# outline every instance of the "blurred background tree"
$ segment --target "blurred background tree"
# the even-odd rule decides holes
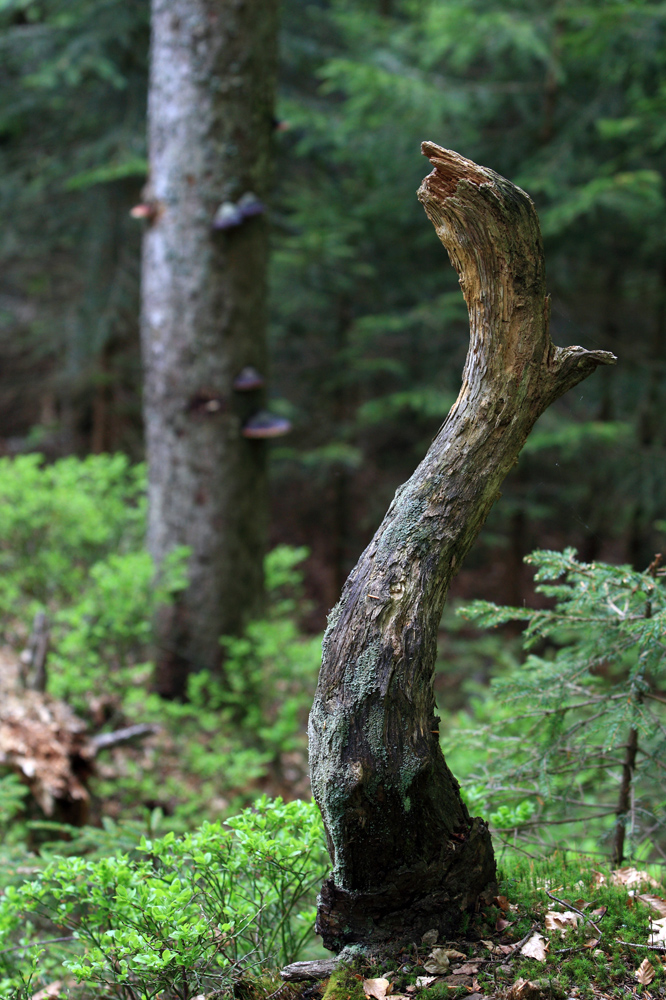
[[[295,423],[294,435],[272,451],[273,539],[311,547],[307,586],[314,601],[310,624],[317,628],[397,485],[412,469],[454,399],[467,343],[466,317],[453,270],[448,285],[441,280],[441,250],[433,240],[413,193],[425,171],[418,142],[429,137],[497,170],[530,191],[542,219],[552,300],[553,340],[613,350],[621,364],[567,397],[540,422],[455,591],[520,604],[528,586],[521,558],[535,546],[578,545],[583,558],[626,559],[642,569],[663,539],[654,528],[666,500],[663,411],[666,355],[666,257],[663,190],[666,84],[666,11],[642,0],[591,5],[484,0],[322,0],[306,4],[288,0],[283,5],[276,185],[272,200],[272,358],[275,407]],[[5,453],[38,449],[52,456],[118,448],[141,457],[138,346],[139,227],[128,215],[144,179],[148,4],[109,0],[5,0],[1,8],[0,196],[3,213],[0,413]]]

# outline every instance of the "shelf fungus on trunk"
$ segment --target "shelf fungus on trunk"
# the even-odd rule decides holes
[[[392,947],[421,940],[423,933],[435,929],[442,938],[454,932],[463,912],[475,906],[494,885],[495,865],[489,830],[482,819],[471,818],[441,751],[432,682],[438,627],[448,587],[484,522],[535,421],[552,402],[602,365],[616,360],[609,352],[554,347],[548,333],[549,310],[541,236],[534,204],[523,191],[499,175],[429,141],[421,148],[434,167],[417,193],[458,274],[470,317],[470,342],[460,394],[421,464],[397,493],[383,521],[346,582],[339,603],[330,614],[318,686],[310,718],[310,759],[313,792],[324,819],[333,869],[319,896],[317,926],[326,947],[335,952],[352,942],[369,947]]]

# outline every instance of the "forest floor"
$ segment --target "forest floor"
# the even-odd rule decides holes
[[[500,878],[500,893],[489,908],[478,913],[458,939],[437,943],[435,931],[425,934],[422,945],[388,962],[366,960],[363,964],[338,968],[328,980],[306,984],[286,983],[274,991],[270,1000],[464,1000],[579,1000],[639,996],[647,999],[666,996],[666,900],[663,885],[647,871],[631,867],[609,870],[592,867],[589,859],[572,857],[544,861],[533,859]]]

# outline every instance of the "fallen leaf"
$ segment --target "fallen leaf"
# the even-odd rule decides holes
[[[526,957],[530,957],[540,962],[545,962],[547,955],[547,943],[541,934],[535,932],[525,944],[520,948],[520,953]]]
[[[502,953],[503,955],[507,955],[512,954],[515,949],[515,945],[509,945],[499,944],[498,947],[498,951]]]
[[[662,918],[666,917],[666,899],[650,894],[640,894],[636,897],[655,912]]]
[[[497,896],[493,898],[493,902],[504,912],[508,912],[507,911],[509,907],[509,902],[507,896]]]
[[[375,1000],[385,1000],[385,998],[390,986],[390,980],[383,978],[363,979],[363,989],[366,996],[375,998]]]
[[[607,882],[606,876],[601,872],[597,870],[592,870],[592,884],[595,886],[605,885]]]
[[[584,943],[584,947],[590,949],[595,948],[599,943],[600,939],[594,938],[590,938]]]
[[[422,944],[429,947],[437,944],[438,932],[437,928],[426,931],[423,935],[421,941]]]
[[[445,949],[441,948],[434,948],[428,956],[428,960],[423,964],[426,971],[434,975],[441,974],[448,971],[450,965],[450,961]]]
[[[591,911],[591,915],[601,918],[606,914],[607,910],[607,906],[601,906]]]
[[[63,981],[53,981],[44,988],[40,990],[32,996],[31,1000],[50,1000],[50,998],[55,998],[59,997],[63,985]]]
[[[410,994],[415,992],[417,987],[414,985],[409,985],[405,988],[406,992],[406,993],[410,993]]]
[[[542,1000],[543,992],[539,985],[520,977],[510,988],[506,995],[509,1000]]]
[[[465,963],[452,969],[452,973],[460,975],[476,975],[479,971],[479,963]]]
[[[455,975],[449,975],[442,980],[448,989],[456,988],[463,986],[471,986],[471,977],[457,974]]]
[[[511,922],[506,920],[502,917],[498,917],[495,924],[495,930],[499,932],[504,931],[507,927],[511,926]]]
[[[643,985],[649,985],[655,977],[655,969],[647,958],[642,961],[639,967],[635,970],[634,975],[637,981]]]
[[[545,918],[545,926],[547,930],[563,933],[569,928],[576,928],[578,925],[579,916],[572,911],[565,911],[561,913],[554,911],[547,911]]]
[[[479,942],[484,945],[491,953],[495,953],[501,951],[500,946],[498,946],[492,941],[487,939],[483,939]]]
[[[661,946],[666,945],[666,918],[656,920],[651,920],[651,935],[648,944],[651,946]]]
[[[577,899],[574,904],[578,910],[584,910],[590,907],[591,903],[582,899]]]
[[[632,867],[627,867],[611,871],[610,876],[612,884],[625,886],[626,888],[637,887],[643,884],[648,884],[654,887],[660,888],[659,884],[646,870],[638,870]]]
[[[435,976],[425,976],[421,977],[416,977],[416,987],[421,988],[425,988],[430,986],[434,982],[437,977]]]
[[[457,950],[450,948],[442,948],[441,950],[447,957],[450,961],[458,959],[466,959],[467,955]]]

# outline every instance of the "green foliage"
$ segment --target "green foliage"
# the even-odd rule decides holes
[[[9,825],[22,810],[28,790],[15,774],[8,774],[0,777],[0,829],[4,832]]]
[[[0,459],[0,615],[14,617],[30,615],[39,607],[72,602],[78,595],[92,566],[110,553],[121,554],[138,548],[143,544],[146,510],[144,465],[132,466],[124,455],[92,455],[82,460],[71,457],[47,465],[39,454]]]
[[[153,667],[148,660],[154,608],[186,584],[186,550],[173,550],[155,583],[153,563],[143,547],[146,507],[144,466],[132,466],[123,455],[63,459],[49,464],[36,455],[0,460],[0,566],[0,622],[5,640],[21,648],[36,610],[45,609],[52,627],[47,669],[49,693],[65,700],[82,716],[100,727],[99,707],[110,730],[135,721],[157,723],[163,735],[161,752],[127,749],[113,768],[101,766],[91,783],[107,809],[126,809],[139,822],[147,805],[178,813],[174,824],[180,828],[200,821],[201,815],[221,814],[256,795],[254,785],[287,754],[298,753],[305,774],[305,724],[320,661],[320,638],[302,635],[295,620],[302,607],[300,566],[308,550],[278,546],[265,560],[270,605],[266,619],[252,623],[243,637],[223,640],[228,652],[225,678],[202,672],[191,677],[189,704],[169,703],[146,691]]]
[[[225,823],[207,823],[180,838],[169,832],[163,838],[142,838],[131,855],[115,852],[93,861],[79,856],[56,859],[19,888],[8,887],[0,904],[0,945],[22,930],[22,944],[34,947],[43,937],[48,951],[49,925],[72,934],[62,966],[82,982],[107,986],[120,998],[148,1000],[158,995],[184,1000],[207,989],[233,983],[247,971],[260,966],[294,961],[314,933],[314,893],[328,865],[320,816],[314,805],[298,801],[287,803],[262,797],[250,808]],[[11,973],[10,960],[0,950],[0,963]]]
[[[661,689],[666,668],[663,639],[666,616],[666,592],[663,572],[654,565],[643,574],[624,566],[579,562],[573,549],[560,553],[539,550],[526,560],[537,567],[538,592],[545,600],[541,608],[511,608],[478,601],[459,612],[479,626],[494,627],[517,620],[525,621],[524,644],[528,652],[525,662],[494,679],[486,711],[490,720],[479,733],[480,712],[466,731],[468,742],[478,748],[485,742],[482,770],[471,777],[476,806],[485,795],[486,807],[495,809],[491,818],[498,828],[524,829],[525,836],[534,840],[536,829],[552,820],[584,824],[584,829],[603,843],[619,822],[625,824],[631,851],[648,850],[664,836],[666,794],[662,760],[666,746],[666,730]],[[618,806],[618,789],[632,731],[638,744],[631,785],[631,808]],[[464,735],[458,732],[447,737],[453,741]]]

